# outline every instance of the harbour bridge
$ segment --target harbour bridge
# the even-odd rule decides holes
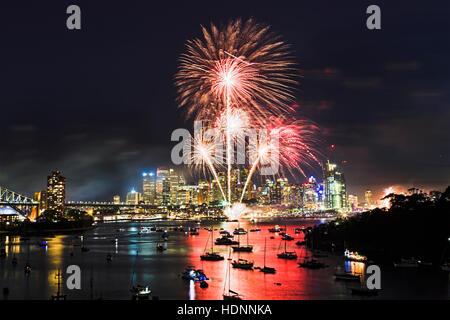
[[[31,213],[34,208],[38,209],[39,203],[33,199],[20,194],[10,190],[4,187],[0,186],[0,207],[5,208],[9,207],[13,210],[0,210],[0,215],[11,215],[18,214],[22,218],[30,216]]]

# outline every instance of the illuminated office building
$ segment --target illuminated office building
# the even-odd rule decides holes
[[[115,195],[113,198],[114,205],[115,204],[120,204],[120,196],[119,195]]]
[[[302,207],[304,211],[309,212],[313,212],[317,211],[321,209],[321,205],[319,199],[319,190],[320,188],[315,178],[316,177],[311,176],[308,180],[308,182],[302,184]]]
[[[358,197],[355,195],[348,195],[348,201],[349,211],[356,211],[358,208]]]
[[[201,180],[200,182],[199,180],[198,191],[198,204],[200,205],[205,204],[209,205],[210,199],[209,200],[210,188],[209,184],[207,181]]]
[[[180,184],[180,178],[174,169],[169,169],[170,189],[170,204],[177,204],[177,195]],[[183,181],[185,180],[183,179],[182,179]]]
[[[138,192],[134,189],[131,190],[131,191],[127,193],[126,199],[126,203],[130,205],[136,205],[140,203],[142,198],[142,194]]]
[[[331,164],[328,160],[325,165],[323,170],[324,198],[324,203],[325,209],[334,210],[342,212],[347,210],[347,201],[346,186],[345,179],[343,174],[337,170],[336,164]]]
[[[146,204],[155,204],[156,192],[156,177],[154,173],[155,172],[146,172],[142,173],[142,188],[143,202]]]
[[[170,178],[169,171],[167,168],[161,167],[157,169],[156,186],[156,194],[157,204],[160,205],[168,205],[170,202]]]
[[[62,175],[60,171],[53,171],[51,175],[47,177],[47,204],[46,208],[50,210],[56,210],[60,215],[64,215],[65,205],[65,186],[66,178]]]

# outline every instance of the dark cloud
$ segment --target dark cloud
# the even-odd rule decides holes
[[[448,34],[450,30],[450,12],[447,1],[433,2],[408,1],[408,6],[386,1],[378,1],[382,11],[382,30],[370,31],[365,28],[366,8],[371,2],[359,1],[347,6],[335,1],[300,2],[243,2],[225,5],[213,2],[184,2],[179,4],[142,2],[78,1],[83,13],[82,31],[70,32],[65,27],[65,9],[71,2],[30,2],[23,6],[10,2],[0,3],[0,28],[2,32],[2,73],[0,89],[2,153],[0,159],[0,184],[28,195],[45,187],[46,176],[51,170],[60,169],[67,176],[69,200],[107,200],[117,193],[123,195],[130,187],[139,187],[140,172],[170,163],[170,134],[175,129],[192,125],[176,107],[173,80],[178,58],[187,40],[201,35],[200,25],[208,25],[210,21],[225,22],[231,18],[253,16],[256,20],[268,23],[290,43],[300,65],[302,75],[296,110],[299,117],[308,117],[322,128],[323,154],[340,165],[347,178],[349,193],[361,194],[367,187],[378,191],[389,185],[441,187],[450,182],[449,77],[450,71]],[[309,171],[320,175],[320,166]]]

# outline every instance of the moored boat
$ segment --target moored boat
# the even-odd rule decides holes
[[[247,234],[247,231],[245,229],[241,228],[236,228],[233,232],[233,234],[238,235],[243,235]]]
[[[214,243],[213,239],[214,230],[212,230],[211,235],[211,243],[212,243],[210,252],[206,252],[202,255],[200,256],[201,260],[208,261],[219,261],[224,260],[224,257],[216,253],[214,253]],[[209,238],[210,237],[208,237],[206,245],[208,244]]]
[[[239,242],[234,240],[232,240],[226,236],[222,236],[221,238],[217,238],[215,242],[216,245],[234,245],[239,244]]]
[[[233,268],[245,269],[246,270],[252,270],[253,268],[254,263],[253,261],[249,261],[245,259],[239,259],[236,261],[235,259],[232,263]]]
[[[282,240],[290,241],[295,239],[294,238],[288,234],[287,233],[282,237]]]
[[[185,280],[192,280],[196,282],[199,281],[203,281],[208,280],[208,279],[202,269],[195,269],[195,267],[193,266],[188,266],[184,272],[182,274],[182,278]]]

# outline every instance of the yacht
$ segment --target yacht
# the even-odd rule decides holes
[[[273,233],[277,233],[281,231],[280,227],[277,225],[275,227],[268,229],[268,231]]]
[[[195,269],[195,267],[193,266],[188,266],[182,275],[182,278],[186,280],[191,280],[195,281],[195,282],[208,280],[208,279],[204,273],[203,270],[199,269]]]
[[[242,297],[235,291],[231,290],[231,273],[230,264],[229,262],[225,279],[224,289],[223,296],[224,301],[225,300],[242,300]],[[228,284],[228,288],[226,288],[227,286]]]
[[[206,253],[200,256],[201,260],[210,261],[219,261],[224,260],[224,257],[216,253],[210,252],[204,252]]]
[[[216,253],[214,253],[214,242],[215,241],[211,240],[212,246],[211,245],[211,250],[210,252],[206,252],[202,255],[200,256],[201,260],[210,261],[219,261],[224,260],[224,257]],[[213,239],[214,230],[212,230],[211,235],[211,239]],[[207,245],[209,240],[209,235],[207,241],[206,245]]]
[[[245,259],[239,259],[236,261],[235,259],[232,263],[233,268],[245,269],[246,270],[252,270],[253,268],[254,263],[253,261],[249,261]]]
[[[291,260],[295,260],[297,259],[297,255],[295,251],[287,251],[287,244],[286,246],[287,241],[285,240],[284,239],[285,244],[284,248],[284,252],[279,253],[277,254],[278,258],[283,259]]]
[[[151,294],[151,290],[146,286],[136,285],[138,286],[133,286],[130,290],[132,294],[132,299],[135,300],[149,300],[150,294]]]
[[[264,255],[264,267],[259,269],[261,272],[266,273],[272,274],[276,273],[276,269],[271,267],[266,266],[266,240],[265,238]]]
[[[241,228],[236,228],[233,233],[236,235],[243,235],[247,234],[247,231],[245,229]]]
[[[286,233],[282,238],[282,240],[286,240],[289,241],[294,240],[294,238],[288,234]]]
[[[232,240],[226,236],[222,236],[221,238],[217,238],[215,242],[216,245],[235,245],[240,243],[237,241]]]
[[[249,244],[249,236],[247,232],[247,244],[241,246],[240,244],[240,240],[238,241],[237,246],[232,246],[233,251],[238,252],[252,252],[253,248],[253,246]]]

